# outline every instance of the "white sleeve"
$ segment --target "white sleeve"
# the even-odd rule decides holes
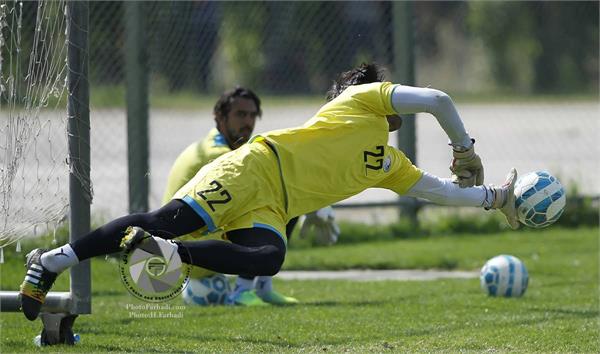
[[[407,191],[406,196],[421,198],[425,199],[440,205],[460,206],[485,207],[490,207],[493,201],[493,195],[489,188],[485,186],[477,186],[466,188],[460,188],[457,183],[452,183],[451,179],[440,178],[423,171],[423,174],[419,181]]]
[[[396,85],[392,93],[392,105],[395,111],[399,114],[411,114],[425,112],[434,115],[438,122],[449,138],[452,145],[467,147],[472,145],[471,139],[466,130],[451,98],[445,93],[436,89],[415,87],[400,85]]]

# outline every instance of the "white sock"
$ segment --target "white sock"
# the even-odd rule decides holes
[[[245,279],[243,278],[238,276],[237,278],[235,287],[233,293],[236,294],[240,293],[247,290],[251,290],[253,287],[254,279]]]
[[[255,287],[257,294],[262,294],[266,293],[271,292],[273,288],[272,283],[272,277],[270,276],[257,276],[255,279]]]
[[[55,273],[60,273],[66,269],[70,267],[79,263],[79,259],[78,259],[70,245],[66,243],[66,245],[59,247],[44,253],[41,257],[41,262],[44,267],[48,270]]]

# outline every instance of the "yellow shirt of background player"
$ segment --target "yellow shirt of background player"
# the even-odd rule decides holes
[[[194,143],[188,146],[176,159],[170,171],[166,189],[163,198],[163,205],[170,201],[175,193],[193,177],[202,167],[218,157],[230,151],[231,151],[225,139],[216,128],[213,128],[203,140]]]
[[[395,85],[386,82],[351,86],[336,98],[322,107],[317,114],[301,127],[270,132],[262,135],[276,147],[279,156],[283,178],[288,200],[287,212],[290,217],[304,214],[350,197],[370,187],[388,188],[399,194],[403,194],[418,181],[422,174],[401,151],[387,145],[389,132],[386,116],[396,114],[391,103],[391,96]]]

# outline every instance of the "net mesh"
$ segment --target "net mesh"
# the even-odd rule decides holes
[[[211,109],[218,95],[237,84],[252,88],[261,98],[283,96],[284,106],[265,101],[263,118],[257,122],[256,132],[300,125],[318,110],[324,99],[324,94],[337,73],[365,61],[375,61],[388,69],[387,78],[394,78],[394,47],[400,40],[397,35],[398,21],[394,16],[396,2],[377,1],[301,2],[254,1],[250,2],[180,1],[143,2],[150,99],[150,170],[137,172],[150,174],[150,209],[160,206],[170,166],[187,145],[202,138],[214,124]],[[500,185],[511,166],[523,173],[539,169],[549,169],[568,185],[577,184],[584,194],[599,194],[600,184],[596,177],[584,171],[598,168],[597,155],[600,151],[597,144],[599,107],[597,102],[521,102],[463,103],[459,94],[476,95],[489,91],[493,83],[490,55],[468,25],[473,11],[472,6],[464,2],[416,2],[414,8],[414,28],[416,85],[437,87],[457,99],[457,107],[470,132],[477,140],[477,148],[486,166],[486,182]],[[126,128],[124,80],[125,76],[125,11],[123,2],[92,2],[90,10],[90,72],[92,105],[92,177],[96,192],[92,212],[94,216],[115,217],[127,212],[127,145]],[[446,137],[434,118],[420,113],[417,117],[417,165],[441,177],[449,177],[450,154]],[[370,190],[367,194],[354,198],[352,202],[394,201],[397,195],[381,190]],[[589,71],[589,84],[597,86],[597,69]],[[585,56],[586,61],[597,64],[597,43],[590,43],[596,50],[595,56]],[[522,33],[527,42],[538,40],[530,33]],[[527,65],[512,65],[513,71],[524,70]],[[313,100],[299,101],[297,96],[313,96]],[[488,17],[490,24],[499,21],[496,17]],[[547,6],[537,2],[532,10]],[[581,11],[592,5],[580,3]],[[389,144],[395,144],[395,136],[391,136]]]
[[[1,138],[0,147],[1,176],[0,185],[1,198],[0,223],[0,248],[16,242],[22,237],[36,233],[40,226],[53,229],[65,219],[68,206],[68,178],[66,112],[64,105],[67,69],[66,57],[67,53],[65,3],[61,1],[20,2],[12,1],[0,1],[0,134]]]
[[[394,78],[394,47],[398,42],[398,19],[394,17],[399,2],[377,1],[312,2],[238,1],[143,1],[150,98],[150,171],[137,171],[150,176],[150,209],[160,206],[170,166],[184,147],[204,136],[214,125],[211,109],[217,97],[225,90],[239,84],[251,88],[262,97],[283,97],[283,105],[265,101],[263,118],[257,123],[256,132],[299,125],[315,113],[323,102],[325,92],[336,74],[364,61],[374,61],[388,68],[388,78]],[[467,2],[414,2],[415,84],[444,90],[457,100],[457,107],[470,132],[477,140],[477,148],[486,166],[486,182],[498,184],[513,165],[521,172],[548,168],[567,185],[576,184],[584,194],[600,194],[600,182],[590,170],[598,171],[598,116],[600,109],[597,101],[573,101],[462,103],[459,94],[479,94],[490,91],[494,83],[492,65],[494,60],[470,25],[476,6]],[[62,11],[58,2],[12,2],[0,0],[3,5],[2,38],[2,144],[2,206],[13,213],[21,207],[22,215],[37,221],[36,210],[55,203],[66,205],[65,196],[45,201],[38,208],[14,193],[49,196],[66,190],[66,183],[48,183],[45,170],[53,169],[50,179],[67,177],[57,171],[68,168],[63,110],[57,106],[56,93],[64,97],[64,73],[49,78],[50,67],[39,69],[45,84],[32,86],[23,80],[30,69],[30,56],[40,7],[55,9],[57,17],[39,16],[43,31],[53,35],[56,57],[64,45]],[[103,221],[127,213],[128,207],[127,140],[137,136],[127,136],[125,81],[126,25],[125,2],[119,1],[89,2],[89,70],[91,109],[91,178],[94,183],[93,218]],[[434,118],[417,114],[417,163],[420,168],[447,178],[450,158],[445,136]],[[539,26],[550,26],[551,21],[570,24],[560,14],[572,6],[580,12],[597,14],[597,4],[590,2],[565,5],[539,2],[513,5],[529,7],[531,11],[559,9],[554,16],[541,16]],[[589,78],[584,84],[593,86],[596,93],[598,82],[598,40],[589,43],[589,52],[576,54],[586,65],[573,64],[571,69],[584,68]],[[516,51],[506,61],[516,77],[530,80],[529,51]],[[395,194],[374,190],[352,201],[394,201]],[[594,24],[578,23],[577,40],[585,40],[587,32],[597,33],[597,16]],[[47,87],[55,90],[29,93],[39,99],[27,107],[23,101],[29,85],[31,90]],[[485,15],[481,26],[501,23],[499,17]],[[8,129],[9,116],[14,127],[21,127],[27,139]],[[520,34],[526,43],[539,41],[532,32]],[[3,211],[3,224],[11,224],[16,215]],[[47,187],[35,189],[23,184],[22,179]],[[55,74],[65,62],[53,57]],[[561,52],[572,57],[573,51],[560,44]],[[21,47],[18,67],[16,57],[17,41]],[[317,97],[303,101],[295,100],[299,96]],[[26,166],[36,172],[18,172]],[[15,96],[11,109],[9,92]],[[553,47],[542,43],[545,52]],[[17,31],[19,15],[22,29]]]

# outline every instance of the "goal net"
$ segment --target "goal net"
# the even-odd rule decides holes
[[[67,145],[67,113],[66,108],[67,46],[66,33],[67,21],[65,1],[20,2],[0,0],[0,194],[0,249],[19,242],[23,237],[42,234],[54,230],[66,219],[69,200],[69,169],[72,164],[69,160]]]

